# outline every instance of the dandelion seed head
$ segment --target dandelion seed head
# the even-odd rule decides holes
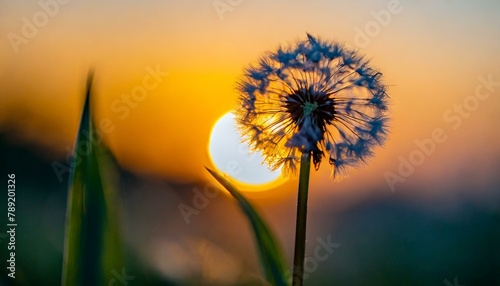
[[[293,45],[278,47],[275,51],[267,52],[254,64],[245,69],[244,74],[236,87],[239,92],[238,107],[235,112],[238,126],[243,138],[253,150],[264,152],[264,162],[274,169],[282,168],[285,173],[296,171],[302,153],[310,153],[317,170],[325,157],[332,168],[332,177],[344,176],[347,169],[366,162],[373,154],[372,147],[383,144],[387,131],[387,105],[388,97],[382,79],[382,74],[357,53],[335,42],[324,41],[307,33],[307,40],[298,42]]]

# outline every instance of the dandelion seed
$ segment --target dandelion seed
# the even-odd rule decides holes
[[[267,53],[254,65],[248,67],[238,85],[239,97],[238,108],[235,112],[238,125],[243,137],[252,149],[263,152],[265,162],[274,170],[282,168],[285,173],[295,171],[303,153],[311,154],[315,168],[318,169],[325,156],[332,167],[332,177],[344,174],[347,168],[363,163],[372,155],[372,147],[383,144],[386,135],[387,123],[387,96],[381,73],[370,66],[368,61],[356,53],[337,43],[325,41],[307,34],[307,39],[288,47],[279,47],[276,51]]]

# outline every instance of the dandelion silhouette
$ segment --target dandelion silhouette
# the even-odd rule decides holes
[[[282,168],[285,173],[295,171],[302,153],[311,153],[315,168],[318,169],[323,158],[327,155],[332,168],[332,176],[336,177],[345,173],[346,167],[359,165],[372,155],[372,147],[383,143],[386,133],[387,118],[385,114],[387,110],[387,96],[385,87],[381,82],[382,74],[377,70],[369,66],[369,62],[355,52],[347,49],[339,44],[321,40],[308,34],[308,40],[299,42],[291,47],[280,47],[276,51],[265,54],[257,63],[247,68],[243,77],[238,84],[239,98],[239,107],[235,112],[239,129],[244,139],[254,151],[263,151],[265,161],[273,170]]]
[[[262,151],[266,163],[274,170],[282,168],[285,173],[295,172],[300,162],[293,276],[292,285],[303,285],[308,187],[311,157],[316,170],[320,167],[323,158],[327,156],[332,170],[332,178],[345,174],[347,167],[357,166],[373,155],[373,147],[382,144],[386,136],[387,120],[387,102],[388,98],[381,74],[378,70],[370,66],[368,61],[354,51],[348,49],[338,43],[325,41],[307,34],[307,40],[266,53],[257,63],[248,67],[238,85],[239,96],[238,107],[235,112],[237,124],[243,139],[254,151]]]

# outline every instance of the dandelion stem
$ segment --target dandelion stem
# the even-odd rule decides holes
[[[298,190],[297,213],[296,225],[295,248],[294,256],[293,279],[292,286],[299,286],[303,285],[303,274],[305,253],[306,231],[307,209],[308,190],[311,160],[311,156],[310,152],[302,154],[300,166],[299,185]]]

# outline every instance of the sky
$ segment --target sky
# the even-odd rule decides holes
[[[156,175],[183,182],[207,180],[202,166],[211,164],[207,148],[211,129],[218,118],[235,107],[235,84],[245,67],[265,52],[305,37],[306,33],[341,42],[365,55],[383,72],[391,100],[391,130],[385,146],[376,150],[376,155],[367,167],[351,172],[353,186],[361,176],[366,184],[386,184],[391,189],[388,172],[398,176],[396,186],[423,178],[446,184],[458,180],[468,173],[478,181],[491,179],[498,169],[500,135],[494,123],[499,121],[500,41],[500,4],[495,1],[254,1],[247,0],[231,1],[48,1],[0,1],[0,74],[0,131],[10,134],[21,144],[36,145],[49,160],[65,161],[74,140],[83,100],[82,93],[86,73],[91,67],[95,72],[96,98],[95,102],[96,118],[106,129],[105,139],[122,165],[133,172]],[[398,172],[401,161],[420,148],[415,142],[431,138],[435,129],[441,129],[443,139],[407,179]],[[314,180],[320,186],[331,184],[326,164]],[[475,99],[477,89],[485,80],[493,83],[480,90],[492,95],[485,99]]]

